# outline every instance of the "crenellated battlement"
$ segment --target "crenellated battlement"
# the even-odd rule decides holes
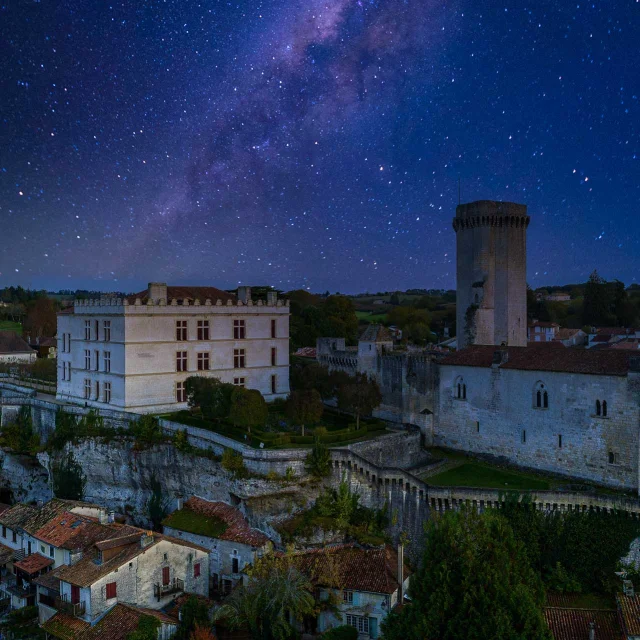
[[[133,299],[127,298],[112,298],[74,300],[74,312],[92,312],[97,306],[106,312],[113,311],[122,313],[126,309],[145,307],[179,307],[183,308],[198,307],[210,308],[215,307],[254,307],[272,309],[277,309],[284,312],[290,305],[289,300],[272,299],[267,302],[260,300],[254,301],[250,299],[244,302],[240,299],[223,301],[218,298],[215,302],[208,298],[204,300],[198,299],[191,300],[185,299],[179,301],[175,298],[168,300],[163,298],[157,299],[148,298],[144,300],[138,297]]]

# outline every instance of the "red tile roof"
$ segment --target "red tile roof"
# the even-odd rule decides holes
[[[87,526],[92,521],[80,515],[72,513],[68,511],[63,511],[48,522],[34,533],[34,537],[44,542],[57,547],[61,547],[82,528]]]
[[[629,596],[622,594],[617,594],[617,600],[621,615],[624,630],[627,636],[640,636],[640,595]]]
[[[312,347],[301,347],[292,355],[300,357],[317,358],[317,353],[316,348]]]
[[[508,369],[605,375],[626,376],[630,367],[630,354],[626,351],[607,351],[557,348],[560,343],[549,343],[534,346],[518,347],[472,346],[448,355],[441,361],[441,365],[481,367],[491,368],[496,351],[507,352],[508,358],[504,364],[499,365],[500,369]]]
[[[5,564],[9,562],[13,559],[14,550],[10,548],[5,545],[0,543],[0,566]]]
[[[551,322],[543,322],[537,321],[530,324],[529,323],[529,328],[535,327],[537,326],[543,328],[559,328],[560,326],[559,324]]]
[[[52,558],[48,558],[38,553],[33,553],[24,558],[23,560],[14,562],[14,567],[21,570],[30,575],[32,575],[55,563]]]
[[[97,640],[101,639],[116,640],[124,640],[136,629],[142,616],[152,616],[164,624],[178,625],[178,621],[174,618],[169,616],[161,611],[135,607],[130,605],[119,603],[112,608],[102,619],[93,626],[83,621],[63,613],[58,613],[43,624],[43,629],[54,637],[64,640]]]
[[[266,544],[269,540],[268,536],[257,530],[251,528],[241,512],[236,508],[223,502],[212,502],[195,496],[190,498],[184,503],[183,508],[208,517],[214,517],[223,521],[227,526],[226,530],[217,537],[222,540],[228,540],[255,547],[260,547]]]
[[[596,329],[596,334],[600,336],[603,335],[613,336],[616,335],[634,335],[637,330],[633,328],[613,327],[604,327]]]
[[[576,609],[553,607],[547,607],[544,611],[546,621],[555,640],[588,640],[591,622],[595,624],[595,639],[600,640],[622,640],[622,634],[616,610],[586,609]]]
[[[306,574],[316,584],[323,586],[323,576],[337,574],[342,589],[374,593],[392,594],[398,587],[398,574],[397,569],[398,561],[397,552],[390,547],[365,549],[350,545],[338,545],[302,552],[295,554],[293,560],[299,570]],[[404,579],[408,578],[411,572],[405,564],[404,573]]]
[[[204,303],[206,299],[210,299],[214,304],[218,299],[225,303],[229,300],[233,302],[237,301],[237,296],[214,287],[198,286],[167,286],[167,301],[168,305],[172,299],[193,301],[197,299]],[[135,303],[136,298],[140,298],[143,303],[148,300],[148,289],[132,295],[126,297],[130,304]]]

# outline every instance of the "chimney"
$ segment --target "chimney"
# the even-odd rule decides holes
[[[140,541],[141,548],[144,548],[148,546],[153,543],[154,539],[153,531],[147,531],[142,534]]]
[[[152,282],[148,284],[148,297],[156,303],[160,300],[167,300],[167,284],[158,282]]]
[[[100,524],[108,524],[109,520],[107,510],[103,508],[100,508],[99,513],[99,520]]]
[[[404,596],[403,590],[404,574],[404,548],[403,544],[399,544],[397,553],[398,559],[398,565],[397,569],[398,577],[398,599],[397,604],[402,605]]]
[[[508,360],[508,349],[502,349],[494,351],[492,362],[492,368],[496,368],[503,364],[505,364]]]
[[[245,304],[251,300],[251,288],[246,286],[238,287],[237,294],[238,298],[241,302]]]
[[[595,622],[590,622],[589,625],[589,640],[595,640],[596,638],[595,626]]]
[[[181,510],[183,507],[183,497],[182,495],[178,495],[176,498],[176,504],[177,502],[176,510]]]
[[[267,305],[270,306],[274,306],[276,305],[278,296],[276,291],[268,291],[266,295],[267,297]]]

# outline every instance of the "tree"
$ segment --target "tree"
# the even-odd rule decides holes
[[[313,594],[313,585],[308,577],[297,569],[291,555],[278,556],[269,554],[257,559],[250,571],[250,580],[247,585],[236,588],[225,604],[214,613],[214,620],[224,620],[232,629],[247,628],[252,638],[259,640],[285,640],[294,636],[295,629],[290,620],[294,622],[314,613],[315,605]]]
[[[396,306],[400,305],[401,303],[398,292],[394,292],[390,297],[390,304]]]
[[[148,414],[144,414],[130,424],[130,430],[133,436],[141,443],[152,444],[163,442],[165,438],[163,431],[158,419],[154,416]]]
[[[216,640],[216,637],[209,627],[207,626],[197,624],[189,637],[189,640]]]
[[[361,415],[368,415],[382,402],[382,396],[378,384],[364,373],[357,373],[349,383],[338,388],[337,398],[339,408],[354,414],[356,418],[356,429],[359,429]]]
[[[310,453],[306,457],[305,465],[310,474],[318,478],[330,476],[331,471],[331,456],[328,447],[322,443],[318,437],[316,437]]]
[[[9,423],[2,427],[0,441],[2,445],[10,448],[16,453],[21,453],[35,455],[40,448],[40,434],[34,430],[30,406],[23,405],[18,412],[17,416]]]
[[[206,601],[193,595],[187,599],[180,611],[180,624],[177,632],[175,636],[176,640],[189,640],[193,632],[199,627],[208,628],[210,624],[209,610]]]
[[[191,376],[185,381],[185,385],[187,396],[187,401],[190,408],[194,409],[198,408],[202,413],[203,417],[209,420],[221,420],[226,419],[229,415],[231,407],[231,397],[233,392],[236,387],[231,384],[222,382],[216,378],[197,376]]]
[[[126,640],[157,640],[158,634],[158,630],[161,625],[160,621],[156,617],[148,615],[142,615],[139,620],[136,630],[128,634]]]
[[[149,486],[151,493],[147,503],[147,514],[155,531],[160,531],[162,526],[162,522],[168,514],[168,501],[162,491],[162,487],[155,474],[150,477]]]
[[[313,363],[302,366],[298,366],[292,369],[292,388],[295,390],[306,390],[315,389],[320,395],[325,400],[333,397],[334,393],[333,385],[329,371],[327,367],[318,363]]]
[[[583,311],[583,324],[599,326],[610,326],[615,324],[615,317],[612,312],[613,300],[612,290],[604,278],[602,278],[595,269],[590,276],[585,288]]]
[[[266,422],[268,415],[268,407],[261,393],[257,390],[236,386],[231,396],[231,406],[229,414],[229,418],[234,425],[246,428],[250,435],[252,427],[263,426]]]
[[[334,627],[322,635],[322,640],[358,640],[358,632],[355,627],[348,625],[341,625]]]
[[[82,500],[84,495],[84,490],[86,483],[86,477],[81,466],[74,458],[72,451],[69,451],[67,455],[57,462],[52,465],[53,491],[54,495],[58,498],[72,500]]]
[[[447,512],[441,517],[428,523],[425,538],[425,548],[421,568],[411,577],[409,593],[413,603],[397,613],[391,613],[382,625],[385,640],[421,640],[427,639],[450,640],[483,640],[488,637],[497,640],[550,640],[551,636],[543,617],[544,591],[541,579],[529,564],[523,547],[504,518],[493,513],[478,514],[474,511],[463,510],[459,512]]]
[[[312,424],[318,422],[322,416],[324,409],[320,393],[314,389],[309,390],[293,391],[287,401],[286,410],[287,415],[292,421],[301,425],[301,432],[304,437],[305,424]]]
[[[28,304],[25,322],[25,332],[33,338],[45,337],[51,337],[56,335],[57,325],[57,315],[58,306],[54,299],[40,298]]]

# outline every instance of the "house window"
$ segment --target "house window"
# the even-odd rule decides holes
[[[85,362],[84,366],[85,370],[89,370],[91,367],[91,354],[90,350],[86,349],[85,351],[84,349],[84,356]]]
[[[193,576],[194,578],[198,578],[201,574],[201,567],[200,563],[195,563],[193,569]]]
[[[116,582],[106,583],[106,599],[112,599],[117,597],[117,584]]]
[[[84,398],[86,399],[90,399],[91,393],[91,380],[89,379],[85,379],[84,382]]]
[[[534,388],[534,407],[543,409],[547,409],[549,406],[549,401],[548,392],[545,386],[542,382],[537,382]]]
[[[176,382],[176,402],[180,403],[184,403],[187,399],[186,395],[185,382]]]
[[[55,553],[54,547],[52,546],[50,546],[49,549],[49,555],[52,559],[54,557]]]
[[[202,352],[197,354],[197,369],[200,370],[205,370],[203,371],[209,370],[210,366],[209,357],[209,352]]]
[[[111,339],[111,321],[107,320],[103,321],[103,337],[104,341],[109,342]]]
[[[369,619],[366,617],[360,616],[346,615],[346,624],[355,628],[356,628],[359,633],[368,634],[369,632]]]
[[[197,338],[199,341],[210,340],[209,324],[209,320],[197,320]]]
[[[277,337],[277,333],[276,329],[277,325],[276,323],[276,319],[271,319],[271,338],[275,338]]]
[[[187,320],[176,320],[176,341],[187,341]]]
[[[100,397],[100,382],[96,380],[95,383],[95,397],[96,401],[99,401]]]
[[[108,373],[109,372],[111,371],[111,352],[109,351],[104,351],[103,353],[104,367],[104,371]]]
[[[98,341],[99,339],[99,320],[95,320],[94,324],[95,330],[95,340]]]
[[[239,573],[239,562],[238,558],[232,558],[232,573],[235,574]]]
[[[277,376],[272,374],[271,379],[271,393],[273,394],[277,393]]]
[[[187,371],[187,351],[178,351],[176,354],[176,372],[183,372]]]
[[[71,603],[74,604],[79,604],[80,600],[80,589],[79,587],[75,585],[71,585]]]
[[[276,347],[272,347],[271,350],[271,366],[276,366],[277,362],[277,351]]]
[[[12,541],[13,543],[17,543],[17,534],[14,530],[12,533]]]
[[[7,531],[6,526],[3,525],[2,528],[2,536],[3,538],[7,538]]]
[[[163,567],[162,570],[162,582],[163,586],[166,586],[170,584],[170,567]]]
[[[99,364],[100,354],[99,350],[95,350],[94,354],[95,356],[95,361],[94,368],[97,372],[99,369]]]
[[[245,385],[245,378],[243,377],[235,377],[234,380],[233,384],[236,386],[239,386],[244,387]]]
[[[110,403],[111,401],[111,382],[105,382],[104,385],[104,402],[106,403]]]
[[[346,603],[353,603],[353,591],[345,591],[347,590],[343,591],[343,601]]]
[[[234,339],[238,340],[239,339],[245,339],[246,335],[246,331],[245,320],[236,319],[234,322]]]
[[[609,464],[619,464],[619,455],[617,452],[609,451],[608,456],[608,460]]]
[[[245,349],[234,349],[234,368],[245,368]]]
[[[85,320],[84,337],[85,341],[89,341],[91,338],[91,324],[90,320]]]

